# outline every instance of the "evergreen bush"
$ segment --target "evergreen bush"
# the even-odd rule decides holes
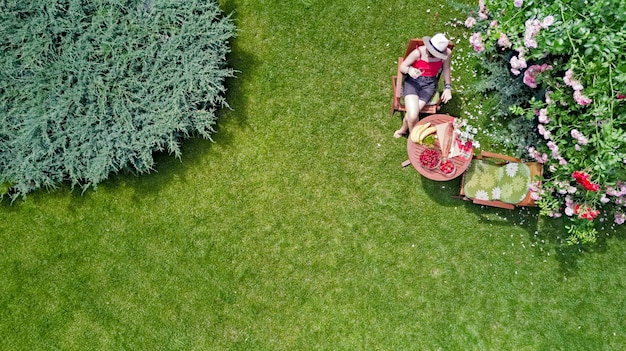
[[[113,172],[127,170],[142,173],[154,168],[153,152],[165,150],[180,157],[180,139],[194,135],[210,138],[216,119],[216,109],[226,106],[224,80],[234,74],[226,65],[226,56],[229,51],[229,41],[234,35],[235,27],[231,18],[222,14],[216,1],[128,0],[34,0],[30,1],[4,0],[0,2],[0,24],[3,34],[0,40],[0,177],[3,192],[10,192],[14,198],[40,187],[55,187],[59,182],[67,181],[85,188],[96,185]]]

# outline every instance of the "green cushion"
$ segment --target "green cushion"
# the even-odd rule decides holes
[[[522,163],[510,163],[503,165],[498,165],[492,161],[482,160],[473,160],[466,173],[465,178],[464,192],[467,197],[483,200],[499,200],[506,203],[516,204],[523,200],[527,195],[531,178],[530,168],[526,165]]]
[[[500,167],[498,175],[498,183],[501,190],[500,196],[500,200],[506,203],[515,204],[521,202],[526,196],[529,190],[529,186],[531,181],[531,172],[529,167],[523,163],[509,163]]]
[[[494,200],[493,192],[497,185],[498,172],[500,167],[491,162],[483,160],[473,160],[471,163],[465,174],[465,179],[464,192],[467,197],[483,200]]]

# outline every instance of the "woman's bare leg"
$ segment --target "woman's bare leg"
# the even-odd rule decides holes
[[[410,132],[419,120],[419,113],[426,104],[426,102],[419,99],[418,95],[406,95],[404,99],[406,110],[406,112],[402,122],[402,125],[400,129],[394,132],[394,137],[398,138],[405,134]]]

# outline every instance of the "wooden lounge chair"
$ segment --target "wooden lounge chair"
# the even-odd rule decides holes
[[[459,197],[477,204],[508,209],[513,209],[517,206],[537,206],[531,197],[529,186],[532,182],[540,181],[543,173],[543,165],[537,162],[522,162],[519,158],[483,151],[479,156],[474,156],[470,166],[462,177],[460,193]]]
[[[418,46],[422,46],[423,42],[421,38],[415,38],[410,40],[403,56],[398,58],[398,63],[397,74],[392,77],[393,96],[390,114],[392,117],[396,111],[405,112],[406,109],[403,103],[402,94],[402,88],[404,80],[404,74],[400,72],[400,66],[406,57]],[[427,104],[420,112],[422,114],[433,114],[438,112],[441,106],[440,92],[438,88],[437,90],[431,99]],[[454,47],[454,44],[451,40],[448,45],[448,47],[451,51]],[[438,82],[441,74],[441,69],[437,77]]]

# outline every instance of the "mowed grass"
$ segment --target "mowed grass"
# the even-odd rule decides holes
[[[539,218],[535,209],[508,211],[477,206],[451,197],[458,191],[459,181],[434,182],[399,164],[406,159],[406,139],[391,138],[401,119],[388,117],[391,95],[390,78],[409,37],[443,31],[461,40],[464,30],[445,23],[466,16],[449,6],[432,1],[409,3],[402,1],[292,1],[234,0],[221,2],[226,12],[232,12],[239,29],[229,64],[241,72],[228,83],[230,109],[223,109],[214,142],[195,139],[184,141],[182,160],[159,154],[157,171],[148,175],[116,175],[93,191],[67,188],[37,192],[12,204],[3,201],[0,213],[0,350],[621,350],[626,344],[626,267],[624,231],[603,230],[598,246],[565,247],[563,222]],[[466,42],[461,41],[455,51],[457,63],[453,75],[466,84],[474,78],[462,63],[469,56]],[[459,115],[472,108],[472,98],[459,89],[443,112]]]

